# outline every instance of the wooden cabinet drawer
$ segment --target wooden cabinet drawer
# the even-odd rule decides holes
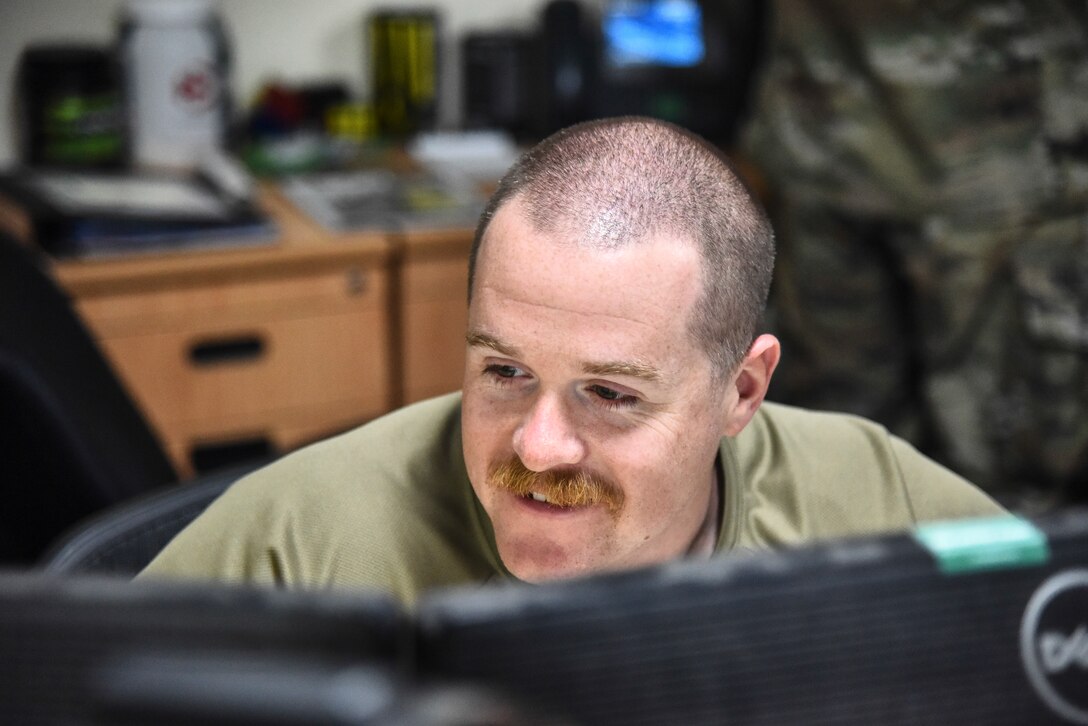
[[[101,338],[145,332],[184,331],[206,325],[257,323],[271,319],[353,312],[362,309],[385,309],[388,305],[387,271],[383,268],[358,265],[300,275],[283,275],[262,279],[241,281],[228,279],[195,286],[133,291],[122,294],[83,297],[77,303],[79,312]]]
[[[462,385],[467,321],[467,255],[456,246],[447,257],[433,256],[421,259],[408,259],[401,272],[402,297],[401,324],[403,364],[402,368],[404,402],[408,403],[460,389]]]
[[[351,269],[241,283],[163,290],[81,300],[80,309],[126,386],[151,421],[181,472],[191,473],[190,455],[193,447],[242,439],[264,439],[282,451],[380,415],[392,404],[391,351],[387,274],[384,268]]]
[[[252,416],[270,410],[352,401],[360,405],[360,417],[380,411],[387,405],[388,375],[388,346],[382,316],[375,310],[351,314],[275,320],[243,327],[209,326],[183,331],[106,338],[100,341],[156,424]]]

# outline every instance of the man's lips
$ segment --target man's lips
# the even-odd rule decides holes
[[[534,512],[554,514],[572,514],[580,512],[586,512],[597,508],[602,505],[566,505],[550,502],[545,494],[537,492],[533,492],[527,495],[519,495],[507,492],[522,506]]]

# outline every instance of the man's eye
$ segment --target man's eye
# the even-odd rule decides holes
[[[623,394],[613,389],[597,384],[589,385],[588,389],[611,408],[632,406],[636,404],[638,399],[634,396]]]
[[[485,373],[497,376],[503,378],[514,378],[521,372],[519,368],[509,365],[504,365],[492,364],[485,367]]]
[[[606,400],[615,400],[619,398],[621,394],[617,391],[600,385],[594,385],[589,388],[600,397]]]

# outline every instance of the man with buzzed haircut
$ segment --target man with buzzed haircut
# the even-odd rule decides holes
[[[144,576],[200,577],[302,587],[369,586],[388,591],[409,604],[429,588],[510,579],[532,582],[651,565],[681,558],[909,528],[919,521],[1000,513],[990,498],[873,423],[855,417],[804,411],[763,402],[780,350],[775,337],[758,333],[773,268],[773,234],[762,210],[716,149],[674,125],[643,118],[616,118],[580,124],[553,135],[529,151],[504,177],[480,221],[471,255],[466,370],[462,392],[415,404],[338,437],[305,448],[238,482],[171,543],[149,567]]]

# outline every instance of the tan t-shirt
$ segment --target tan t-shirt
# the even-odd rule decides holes
[[[141,575],[210,579],[314,588],[353,587],[382,589],[409,604],[431,588],[510,578],[498,557],[490,524],[469,483],[462,455],[460,429],[460,394],[451,394],[402,409],[349,432],[299,450],[236,483],[172,541]],[[719,461],[723,473],[722,524],[716,550],[767,548],[826,538],[908,529],[919,521],[997,514],[1002,509],[976,488],[871,422],[846,415],[810,412],[766,402],[740,436],[722,440]]]

